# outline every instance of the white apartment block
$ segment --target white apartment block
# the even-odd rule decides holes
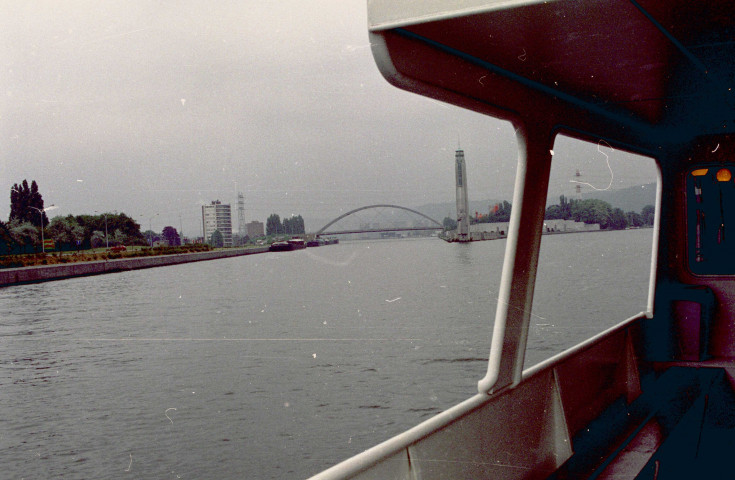
[[[225,247],[231,247],[233,243],[232,238],[232,229],[231,208],[229,204],[223,204],[218,200],[211,202],[211,205],[206,205],[202,206],[203,235],[205,242],[210,242],[211,237],[215,230],[219,230],[223,237]]]

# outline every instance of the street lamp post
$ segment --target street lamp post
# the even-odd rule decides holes
[[[43,220],[43,215],[45,211],[50,210],[57,207],[53,204],[45,208],[40,208],[29,206],[29,208],[33,209],[39,212],[40,218],[41,241],[42,249],[42,253],[46,254],[45,253],[44,231]]]
[[[108,233],[107,214],[105,213],[103,213],[105,220],[105,234],[106,244],[106,248],[109,249],[109,240]],[[95,211],[95,213],[100,213],[97,211]]]
[[[149,218],[149,232],[153,233],[152,228],[152,219],[157,216],[159,215],[157,213]],[[149,234],[150,246],[152,249],[153,236],[152,234]]]

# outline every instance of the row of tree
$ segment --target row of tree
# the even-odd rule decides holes
[[[42,250],[42,239],[54,241],[54,250],[75,250],[122,245],[154,245],[163,243],[169,246],[178,246],[182,244],[182,239],[175,227],[165,226],[160,234],[149,230],[141,233],[140,225],[124,213],[105,213],[97,215],[71,215],[54,217],[50,222],[44,210],[44,202],[36,182],[24,181],[13,186],[10,193],[11,201],[10,217],[7,223],[0,221],[0,254],[38,252]],[[280,234],[301,234],[305,232],[303,219],[300,215],[286,219],[281,223],[280,218],[275,214],[275,222],[271,219],[273,231]],[[215,247],[222,247],[224,243],[223,233],[216,231],[207,241]],[[249,241],[248,236],[243,239],[238,238],[237,245]]]
[[[545,219],[553,219],[572,220],[589,224],[599,223],[601,229],[622,229],[633,227],[652,226],[654,221],[655,209],[653,205],[646,205],[640,213],[632,211],[626,212],[619,208],[614,208],[607,202],[597,199],[587,199],[583,200],[569,199],[561,194],[559,204],[549,206],[546,210]]]
[[[98,215],[78,215],[58,216],[53,218],[44,230],[44,239],[55,241],[55,250],[76,250],[119,245],[144,245],[148,243],[140,231],[140,225],[124,213],[110,213]],[[0,253],[27,253],[40,250],[41,235],[39,226],[15,218],[0,226]]]
[[[589,224],[599,223],[601,229],[622,229],[633,227],[652,226],[654,221],[655,209],[653,205],[646,205],[640,213],[632,211],[626,212],[619,208],[612,207],[609,203],[602,200],[594,199],[577,200],[568,198],[562,195],[559,204],[549,206],[545,213],[545,219],[552,220],[556,219],[567,220],[572,220]],[[507,200],[490,207],[488,214],[480,214],[476,212],[475,216],[471,218],[471,223],[484,223],[509,222],[512,206]],[[443,222],[445,230],[452,230],[457,228],[457,221],[447,216]]]
[[[158,242],[162,242],[169,246],[180,246],[182,243],[181,237],[177,229],[172,226],[165,226],[159,235],[151,230],[146,231],[142,234],[148,244],[152,245]]]
[[[285,218],[281,221],[280,216],[274,213],[267,218],[266,225],[266,235],[277,235],[281,234],[290,235],[294,235],[305,234],[305,224],[301,215],[293,216],[289,218]]]
[[[37,183],[34,179],[29,186],[28,182],[24,179],[20,184],[14,184],[10,191],[11,205],[9,221],[16,221],[20,224],[25,223],[44,227],[48,225],[49,221],[44,210],[44,201],[39,191]]]
[[[41,238],[54,241],[56,250],[76,250],[119,245],[145,245],[163,241],[171,246],[181,245],[181,239],[175,228],[170,226],[165,227],[160,235],[150,231],[141,234],[140,226],[134,219],[123,213],[107,213],[95,215],[71,215],[54,217],[50,222],[44,210],[44,202],[35,179],[29,184],[26,179],[19,184],[13,185],[10,192],[11,207],[8,223],[0,222],[0,254],[13,253],[29,253],[41,250]]]

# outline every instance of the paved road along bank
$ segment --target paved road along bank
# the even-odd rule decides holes
[[[81,276],[85,276],[170,265],[268,252],[268,246],[255,248],[237,248],[213,251],[182,254],[129,258],[37,266],[17,268],[0,269],[0,287],[17,284],[41,282]]]

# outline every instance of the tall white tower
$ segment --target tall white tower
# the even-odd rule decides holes
[[[458,149],[455,154],[456,188],[457,222],[457,235],[459,241],[470,241],[470,223],[467,186],[466,169],[463,149]]]
[[[244,195],[239,191],[237,197],[238,221],[238,233],[241,240],[247,233],[247,231],[244,214],[245,206]]]

